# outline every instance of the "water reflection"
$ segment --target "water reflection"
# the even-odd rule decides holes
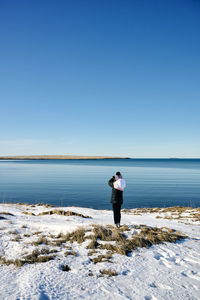
[[[108,179],[118,170],[122,172],[127,182],[127,188],[124,194],[124,207],[130,208],[137,207],[145,207],[181,205],[199,206],[200,202],[200,160],[157,160],[81,160],[21,161],[0,161],[0,201],[13,202],[24,202],[35,203],[39,202],[50,203],[55,205],[74,206],[91,207],[101,209],[107,209],[111,207],[109,202],[111,190],[107,184]]]

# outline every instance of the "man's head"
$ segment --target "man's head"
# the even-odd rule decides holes
[[[120,171],[116,172],[116,176],[119,178],[122,178],[122,176],[120,172],[118,172]]]

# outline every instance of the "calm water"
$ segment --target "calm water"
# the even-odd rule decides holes
[[[163,207],[179,205],[184,205],[196,207],[200,205],[200,159],[130,159],[126,160],[58,160],[18,161],[0,161],[0,202],[21,202],[36,203],[41,202],[61,206],[73,206],[90,207],[98,209],[111,209],[110,200],[111,189],[106,182],[118,171],[121,171],[127,183],[127,187],[124,193],[124,207],[128,208],[143,207]]]

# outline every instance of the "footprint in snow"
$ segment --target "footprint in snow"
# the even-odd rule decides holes
[[[144,300],[157,300],[157,298],[153,296],[146,296],[145,295]]]
[[[190,271],[184,272],[186,271],[181,272],[182,275],[186,277],[189,277],[193,279],[200,280],[200,275],[196,272],[192,270]]]
[[[126,270],[122,272],[122,275],[126,275],[131,272],[128,270]]]
[[[172,290],[172,287],[165,285],[164,285],[160,283],[159,282],[157,286],[161,289],[170,290]]]
[[[50,298],[43,292],[41,292],[38,299],[41,300],[50,300]]]
[[[159,253],[155,253],[154,257],[156,260],[161,260],[159,259],[163,257],[164,256]]]

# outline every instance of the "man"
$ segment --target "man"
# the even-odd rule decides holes
[[[117,171],[116,176],[114,176],[108,181],[108,185],[112,188],[111,201],[113,210],[114,222],[117,228],[120,228],[121,214],[121,207],[123,203],[123,191],[126,185],[124,178],[122,181],[118,182],[116,182],[120,179],[122,179],[122,176],[120,172],[118,172]]]

